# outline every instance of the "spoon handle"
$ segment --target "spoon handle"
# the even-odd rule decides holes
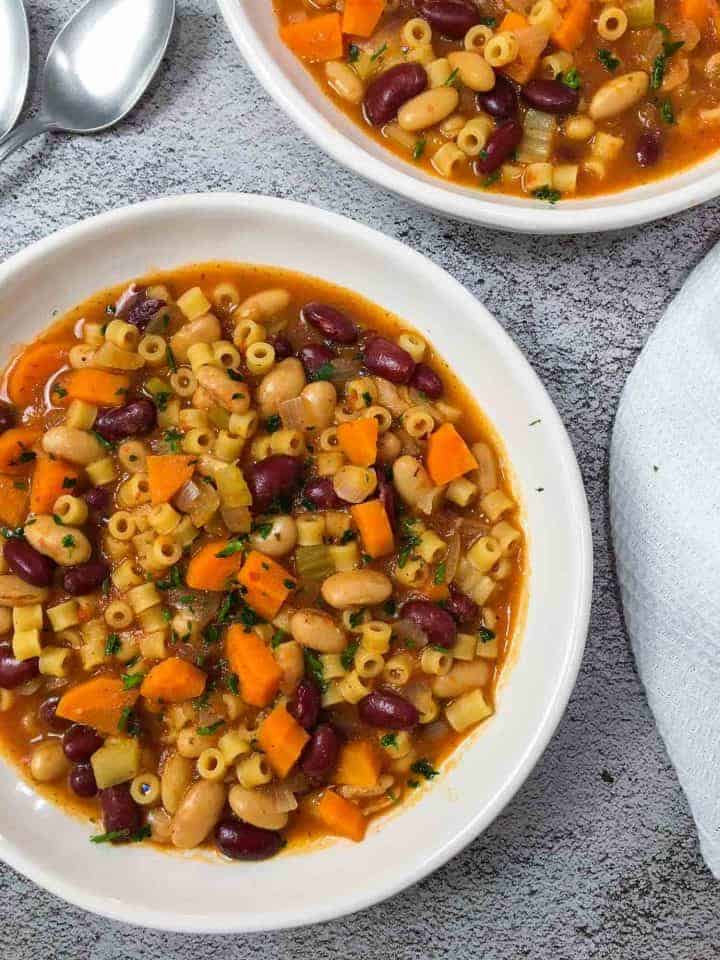
[[[51,124],[45,117],[39,116],[26,121],[18,126],[0,141],[0,163],[23,144],[29,140],[51,129]]]

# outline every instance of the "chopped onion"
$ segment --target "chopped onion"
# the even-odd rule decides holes
[[[394,417],[398,417],[407,410],[410,404],[401,398],[397,388],[393,384],[381,377],[376,377],[375,381],[378,391],[378,403],[390,410]]]
[[[287,813],[297,809],[298,804],[295,796],[292,790],[285,784],[278,783],[264,788],[264,791],[273,804],[278,813]]]
[[[451,583],[456,575],[461,551],[461,539],[459,534],[455,531],[448,541],[448,547],[445,559],[445,584]]]
[[[427,645],[428,641],[427,637],[418,624],[407,619],[401,618],[392,625],[393,634],[404,643],[412,646],[419,647]]]
[[[554,136],[557,128],[557,121],[554,116],[531,108],[526,111],[523,127],[523,137],[517,151],[518,160],[523,163],[530,163],[550,160]]]
[[[285,429],[300,430],[304,430],[307,424],[306,411],[306,403],[302,395],[297,397],[284,401],[278,405],[278,411]]]
[[[361,367],[361,361],[353,359],[341,358],[334,359],[331,363],[332,371],[329,378],[332,382],[341,382],[356,378],[359,374]]]
[[[115,303],[114,316],[118,318],[125,316],[129,311],[140,299],[144,293],[143,289],[138,287],[135,283],[131,283],[120,295]]]
[[[198,484],[191,480],[183,485],[175,496],[173,502],[176,508],[184,513],[189,513],[195,502],[201,495],[201,490]]]

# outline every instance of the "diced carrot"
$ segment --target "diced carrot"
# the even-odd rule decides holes
[[[698,28],[702,33],[706,33],[711,20],[715,24],[716,33],[720,28],[720,8],[716,0],[681,0],[680,7],[680,14],[682,19],[691,20]]]
[[[374,559],[391,554],[394,549],[394,536],[384,504],[377,498],[351,507],[351,513],[360,533],[365,553]]]
[[[271,703],[277,693],[282,676],[282,670],[266,643],[255,633],[246,629],[240,625],[232,625],[227,631],[225,643],[227,657],[231,671],[239,677],[242,698],[251,706],[264,707]]]
[[[58,379],[58,385],[68,393],[61,400],[61,405],[67,405],[71,400],[76,399],[98,406],[118,406],[125,403],[130,384],[130,378],[125,374],[113,373],[99,369],[86,368],[72,370],[61,375]]]
[[[21,478],[0,475],[0,520],[9,527],[16,527],[21,526],[28,512],[28,480]]]
[[[584,39],[591,20],[591,9],[589,0],[571,0],[562,20],[552,33],[551,38],[555,45],[568,52],[573,52],[580,46]]]
[[[269,764],[279,777],[285,778],[298,759],[305,745],[309,741],[309,736],[303,728],[288,712],[284,705],[277,705],[261,724],[258,734],[258,740],[267,757]]]
[[[192,476],[198,458],[189,455],[169,454],[167,455],[149,455],[146,460],[149,485],[152,503],[156,505],[168,502]]]
[[[32,448],[43,432],[37,427],[18,427],[5,431],[0,437],[0,473],[15,475],[26,475],[33,471],[36,455]]]
[[[247,589],[243,599],[254,611],[266,620],[272,620],[277,614],[291,590],[295,590],[296,582],[283,567],[267,556],[257,551],[251,551],[247,556],[246,560],[237,578],[239,583]]]
[[[310,62],[315,62],[339,59],[344,53],[340,13],[331,13],[280,27],[280,34],[283,41],[298,57]]]
[[[196,666],[178,657],[170,657],[155,665],[146,675],[140,688],[140,693],[148,699],[156,702],[169,703],[181,702],[201,696],[205,688],[206,680],[206,674]]]
[[[342,33],[363,37],[370,37],[374,32],[385,8],[385,0],[345,0],[342,22]]]
[[[367,821],[361,810],[353,803],[345,799],[329,788],[324,792],[315,809],[317,815],[331,833],[359,842],[364,838],[367,826]]]
[[[73,344],[66,342],[40,342],[31,345],[21,353],[11,365],[7,378],[7,389],[10,399],[18,406],[27,406],[40,397],[48,379],[65,365],[69,350]]]
[[[515,32],[519,43],[517,58],[501,69],[504,74],[519,83],[524,85],[532,76],[536,70],[541,56],[547,45],[549,37],[548,31],[537,26],[529,26]]]
[[[352,421],[342,422],[337,429],[337,434],[339,446],[351,463],[357,466],[368,467],[375,463],[377,457],[378,423],[374,418],[368,417]]]
[[[370,740],[357,740],[347,742],[342,746],[338,764],[333,780],[338,784],[370,789],[376,786],[380,775],[381,767],[381,760],[378,750]]]
[[[60,459],[54,459],[41,453],[36,459],[30,498],[30,509],[34,514],[50,513],[55,502],[62,494],[74,493],[77,482],[80,476],[80,469]]]
[[[56,712],[59,717],[78,723],[88,725],[105,734],[117,734],[120,729],[120,722],[125,711],[133,706],[139,695],[139,689],[125,689],[123,682],[119,677],[110,675],[100,675],[73,687],[61,697]]]
[[[419,589],[422,594],[428,599],[436,602],[447,598],[449,594],[449,589],[447,583],[437,584],[430,582],[422,585]]]
[[[498,28],[498,32],[515,32],[524,29],[528,26],[528,22],[525,16],[516,11],[508,11],[505,15]]]
[[[429,436],[426,455],[426,465],[433,483],[439,486],[451,482],[478,466],[477,462],[463,439],[452,424],[446,423]]]
[[[186,576],[186,584],[193,589],[224,592],[242,566],[243,556],[241,552],[234,552],[225,557],[219,556],[228,546],[228,540],[213,540],[200,548],[192,557],[188,565]]]

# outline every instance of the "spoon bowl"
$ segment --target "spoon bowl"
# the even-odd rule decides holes
[[[48,130],[82,134],[95,133],[113,126],[125,117],[136,104],[153,78],[167,49],[175,17],[175,0],[88,0],[63,27],[50,48],[42,75],[42,105],[39,116],[23,124],[0,143],[0,161],[32,137]]]
[[[15,125],[25,100],[29,78],[30,58],[30,49],[28,25],[23,0],[0,0],[0,61],[3,65],[0,75],[0,139]]]

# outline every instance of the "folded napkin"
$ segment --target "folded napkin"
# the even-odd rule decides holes
[[[610,505],[612,530],[626,623],[640,676],[659,728],[695,818],[703,856],[715,876],[720,878],[720,249],[718,245],[690,276],[646,345],[623,391],[613,431],[610,464]]]

